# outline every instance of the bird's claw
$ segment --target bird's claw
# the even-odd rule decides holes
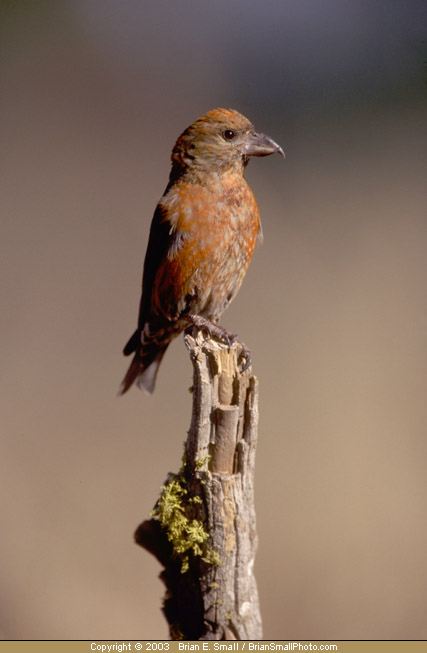
[[[250,366],[252,362],[252,355],[250,350],[249,349],[244,343],[240,342],[242,348],[241,352],[239,356],[239,361],[245,361],[242,364],[241,371],[242,373],[246,371]]]
[[[227,346],[229,353],[234,343],[239,343],[242,349],[239,355],[239,362],[243,361],[241,369],[241,372],[245,372],[251,364],[252,360],[252,355],[248,347],[238,339],[238,334],[229,332],[223,327],[214,323],[207,319],[200,316],[195,316],[191,315],[187,317],[190,323],[185,332],[191,334],[195,328],[201,334],[207,334],[206,339],[214,337],[223,342]]]
[[[228,349],[228,352],[230,352],[231,347],[237,340],[238,342],[238,334],[236,333],[230,333],[226,331],[221,336]]]
[[[192,323],[186,328],[184,333],[186,334],[193,335],[195,331],[197,334],[201,334],[203,338],[203,342],[211,338],[213,334],[209,324],[194,324]]]

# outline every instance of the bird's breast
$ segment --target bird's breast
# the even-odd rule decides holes
[[[183,184],[177,193],[175,201],[173,221],[178,229],[184,232],[189,232],[200,237],[223,230],[239,231],[244,230],[247,237],[253,230],[257,231],[259,226],[259,215],[257,203],[251,190],[243,178],[229,177],[214,179],[210,184],[202,185]]]
[[[179,314],[183,309],[183,300],[194,296],[193,311],[211,316],[218,316],[235,295],[242,282],[253,253],[259,228],[259,215],[257,203],[250,188],[243,179],[230,177],[225,179],[215,179],[212,184],[200,185],[183,183],[172,189],[162,203],[169,222],[172,242],[167,259],[163,261],[158,272],[158,288],[163,296],[167,295],[167,314]],[[154,300],[159,310],[161,301],[159,297]]]

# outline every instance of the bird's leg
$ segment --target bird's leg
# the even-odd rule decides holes
[[[204,317],[197,315],[192,315],[190,314],[184,317],[189,323],[189,330],[193,327],[202,331],[206,331],[209,337],[213,336],[224,342],[225,342],[230,350],[231,344],[237,340],[237,334],[233,334],[229,332],[223,327]]]
[[[231,333],[221,326],[204,317],[197,315],[188,315],[184,317],[189,323],[188,330],[195,328],[202,331],[205,330],[210,338],[213,336],[224,342],[227,346],[229,351],[232,344],[236,342],[240,344],[242,350],[239,357],[245,360],[242,369],[243,373],[250,365],[252,360],[252,356],[249,349],[238,337],[238,333]]]

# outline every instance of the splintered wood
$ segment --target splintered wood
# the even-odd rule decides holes
[[[250,369],[241,372],[245,360],[239,360],[243,350],[238,342],[229,346],[212,339],[205,339],[202,332],[184,337],[192,361],[194,374],[192,418],[185,449],[185,461],[180,474],[168,476],[179,479],[185,498],[182,509],[193,528],[201,524],[207,537],[198,554],[195,549],[188,551],[185,574],[180,567],[173,535],[168,534],[166,543],[163,528],[153,519],[141,525],[136,534],[137,541],[157,557],[166,569],[160,574],[168,589],[164,609],[173,639],[245,640],[263,638],[257,588],[253,570],[257,541],[254,501],[254,471],[258,424],[258,384]]]

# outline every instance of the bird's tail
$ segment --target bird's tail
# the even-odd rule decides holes
[[[121,396],[135,383],[148,394],[152,394],[154,390],[158,369],[161,361],[169,344],[170,340],[160,344],[153,341],[149,341],[141,343],[140,335],[140,331],[136,331],[131,338],[124,349],[124,354],[127,355],[135,351],[134,357],[122,382],[120,390]]]

